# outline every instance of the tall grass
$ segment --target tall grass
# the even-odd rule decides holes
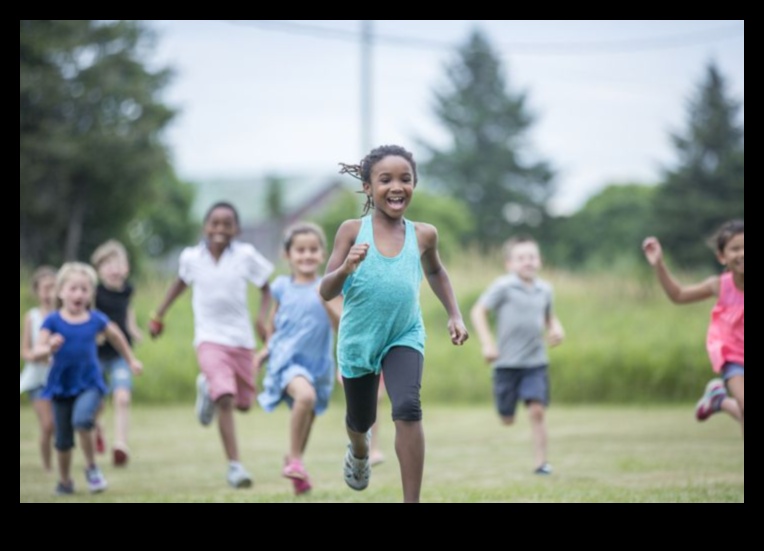
[[[564,271],[548,270],[541,274],[554,285],[556,310],[566,330],[567,338],[561,346],[550,350],[550,374],[553,403],[650,403],[691,402],[697,398],[712,373],[705,351],[704,340],[712,302],[681,306],[672,305],[652,277],[646,278],[643,273],[624,275],[617,273],[572,274]],[[422,288],[422,306],[427,334],[422,400],[433,403],[486,403],[491,401],[490,368],[482,359],[476,334],[462,347],[454,347],[448,338],[446,313],[425,282]],[[157,340],[146,339],[134,348],[145,366],[145,373],[135,382],[135,403],[189,402],[194,392],[193,381],[198,369],[192,345],[193,321],[190,290],[177,300],[166,317],[166,332]],[[496,257],[469,253],[447,266],[467,325],[470,330],[469,309],[494,278],[502,274],[502,261]],[[135,282],[136,291],[134,303],[139,322],[144,328],[151,312],[160,302],[169,284],[168,277],[153,275]],[[22,270],[20,280],[20,319],[32,303],[27,274]],[[259,305],[259,295],[253,288],[250,299],[253,316]],[[337,388],[334,399],[342,400]],[[692,275],[679,277],[691,281]]]

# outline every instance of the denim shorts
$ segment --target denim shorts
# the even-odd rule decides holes
[[[54,397],[52,401],[55,426],[55,448],[59,451],[68,451],[75,447],[75,430],[91,430],[95,425],[96,415],[102,403],[102,395],[100,389],[93,388],[84,391],[77,396],[62,398]]]
[[[131,391],[133,383],[133,378],[131,370],[126,360],[120,355],[115,358],[106,360],[99,358],[104,378],[108,384],[110,392],[120,389]]]
[[[514,417],[519,400],[527,403],[532,401],[541,403],[548,407],[550,393],[547,366],[526,368],[496,368],[493,372],[493,385],[495,405],[499,414],[504,417]]]
[[[729,362],[724,364],[722,368],[723,380],[727,381],[733,377],[738,376],[744,376],[744,366],[736,363]]]

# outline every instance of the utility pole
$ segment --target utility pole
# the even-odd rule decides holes
[[[360,103],[361,107],[361,144],[362,150],[360,158],[363,158],[370,150],[372,146],[372,53],[372,20],[361,20],[361,99]]]

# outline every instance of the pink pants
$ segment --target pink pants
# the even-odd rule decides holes
[[[197,357],[201,372],[206,376],[210,397],[216,401],[222,396],[233,395],[237,409],[250,409],[256,395],[255,376],[253,363],[254,351],[250,349],[223,345],[214,343],[204,342],[197,346]]]

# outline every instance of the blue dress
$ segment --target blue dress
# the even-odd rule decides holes
[[[314,411],[318,415],[327,410],[335,379],[333,348],[334,341],[332,324],[318,292],[320,278],[308,284],[297,284],[288,276],[278,276],[271,286],[273,296],[279,306],[274,320],[275,330],[268,345],[269,355],[266,374],[263,381],[263,389],[258,396],[258,401],[265,411],[271,412],[283,401],[291,408],[294,401],[284,392],[287,386],[296,376],[302,376],[314,386],[317,398]]]
[[[65,320],[57,310],[46,317],[41,328],[49,330],[51,334],[58,333],[64,337],[64,342],[60,349],[54,354],[46,385],[42,392],[42,396],[48,398],[65,398],[76,397],[86,390],[97,389],[104,395],[107,391],[97,356],[97,335],[104,331],[109,321],[105,314],[97,310],[91,310],[89,319],[85,322],[73,324]]]

